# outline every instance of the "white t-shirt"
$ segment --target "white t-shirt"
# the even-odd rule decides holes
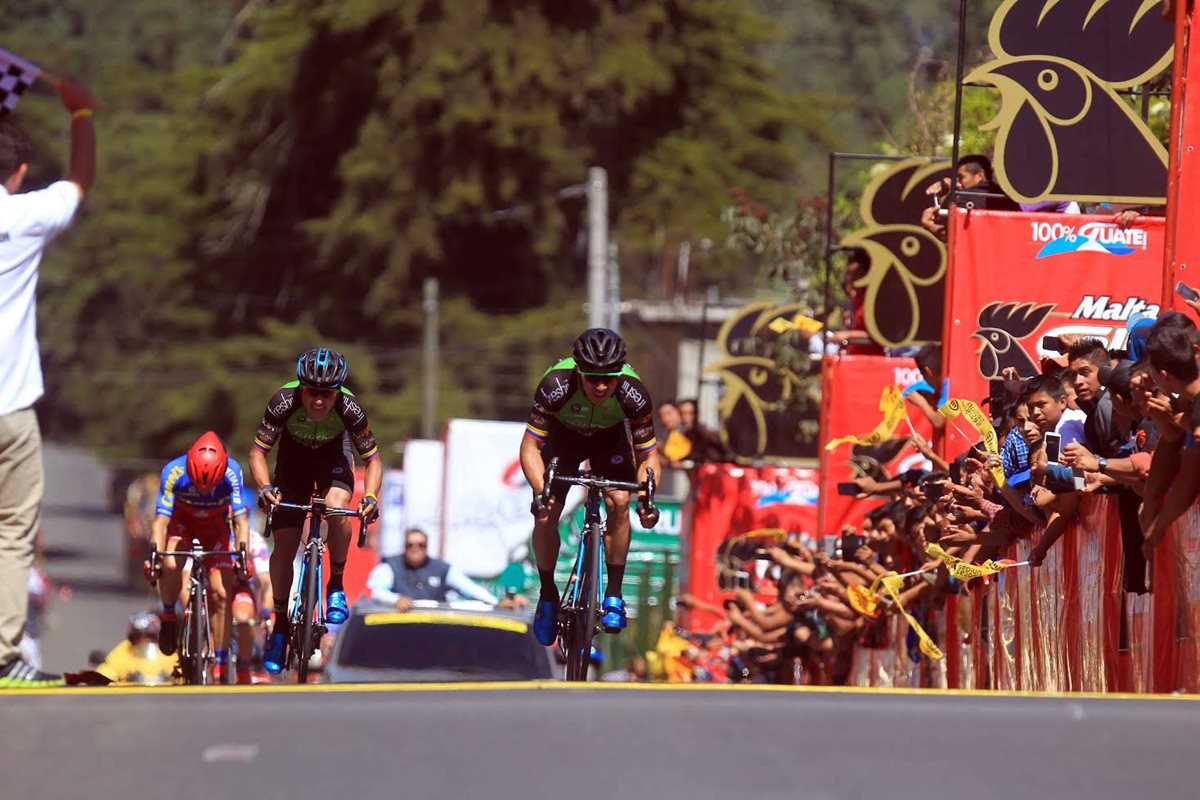
[[[43,380],[36,334],[36,289],[39,265],[45,245],[69,225],[80,202],[79,186],[69,181],[58,181],[41,190],[11,195],[0,185],[0,344],[0,415],[30,407],[43,393]]]

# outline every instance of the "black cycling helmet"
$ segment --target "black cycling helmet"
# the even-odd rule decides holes
[[[615,374],[620,372],[625,363],[627,353],[625,343],[619,334],[608,328],[591,328],[583,332],[574,343],[573,356],[577,367],[584,373]]]
[[[344,356],[330,348],[313,348],[301,355],[297,363],[297,378],[302,386],[323,389],[339,389],[348,375],[348,365]]]

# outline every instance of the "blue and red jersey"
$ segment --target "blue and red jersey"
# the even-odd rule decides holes
[[[229,517],[239,517],[250,513],[245,499],[241,467],[233,458],[229,458],[225,476],[210,494],[202,494],[193,483],[187,473],[186,464],[186,455],[181,455],[166,464],[161,473],[160,489],[156,507],[156,515],[170,517],[172,522],[208,526],[227,523]]]

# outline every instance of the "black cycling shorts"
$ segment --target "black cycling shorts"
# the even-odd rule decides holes
[[[585,436],[553,420],[541,450],[543,461],[548,465],[551,458],[559,457],[558,475],[579,475],[580,465],[585,461],[590,462],[590,471],[593,475],[613,480],[628,482],[637,482],[637,472],[628,424],[624,423]],[[556,483],[553,494],[561,508],[571,485]]]
[[[284,502],[307,505],[315,493],[323,498],[331,487],[341,488],[353,494],[354,488],[353,458],[349,436],[345,435],[340,439],[315,450],[298,445],[285,435],[280,442],[273,483],[280,491]],[[295,510],[280,509],[273,514],[272,527],[283,529],[301,527],[305,515]]]

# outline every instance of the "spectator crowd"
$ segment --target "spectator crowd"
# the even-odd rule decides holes
[[[1060,355],[1042,359],[1039,374],[1021,379],[1010,369],[982,401],[998,438],[990,454],[981,441],[946,461],[934,445],[913,434],[913,444],[926,456],[931,468],[858,477],[859,498],[880,500],[860,524],[826,536],[821,547],[807,537],[791,536],[778,546],[759,549],[755,585],[734,589],[721,609],[684,595],[678,604],[721,617],[714,629],[676,633],[659,657],[686,665],[681,678],[781,683],[844,684],[850,680],[856,649],[905,646],[915,664],[930,653],[920,644],[932,615],[945,608],[946,597],[965,592],[1000,569],[1040,569],[1077,516],[1084,494],[1109,495],[1120,512],[1123,591],[1138,595],[1150,591],[1148,566],[1172,525],[1189,510],[1200,492],[1200,402],[1200,332],[1190,316],[1169,310],[1155,319],[1136,314],[1128,320],[1128,349],[1117,351],[1095,338],[1060,336]],[[939,398],[925,390],[906,393],[910,413],[928,416],[937,441],[949,425],[963,425],[938,413]],[[940,345],[927,345],[916,356],[928,389],[942,386]],[[1028,546],[1027,563],[1004,562],[1011,545],[1024,539]],[[905,642],[894,641],[907,628],[891,624],[898,613],[910,622]],[[1189,302],[1199,314],[1200,301]],[[954,564],[973,565],[965,572]]]

